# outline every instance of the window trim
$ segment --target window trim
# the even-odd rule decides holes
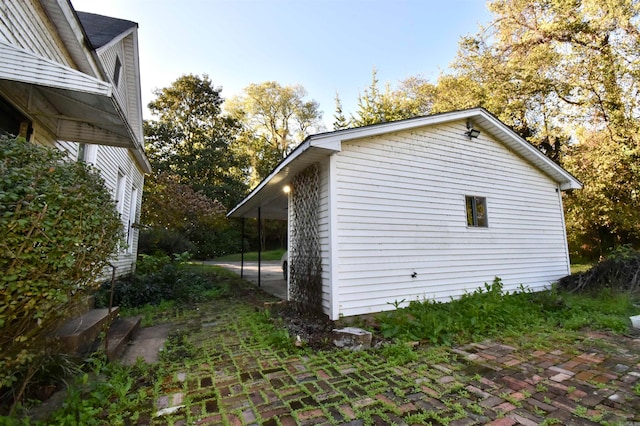
[[[120,79],[122,64],[118,55],[116,55],[116,59],[114,67],[113,80],[115,87],[118,87]]]
[[[489,228],[487,201],[486,197],[480,196],[469,195],[465,195],[465,213],[467,225],[467,228]],[[480,203],[484,208],[484,219],[481,223],[478,216],[478,206]],[[469,210],[471,207],[471,213]]]
[[[117,174],[115,195],[115,199],[118,213],[122,216],[124,212],[125,208],[125,195],[127,178],[126,174],[122,171],[118,170]]]
[[[129,214],[127,230],[127,253],[133,253],[133,244],[135,237],[135,233],[137,230],[135,224],[138,219],[138,188],[135,184],[131,187],[131,191],[129,207]]]

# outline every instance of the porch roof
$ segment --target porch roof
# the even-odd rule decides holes
[[[116,146],[131,149],[143,171],[148,174],[152,169],[144,151],[142,145],[131,128],[126,117],[113,95],[111,84],[7,43],[0,41],[0,55],[3,59],[0,63],[0,88],[6,87],[7,83],[25,93],[30,94],[35,90],[54,108],[44,108],[36,102],[30,102],[21,106],[26,114],[32,117],[42,119],[42,123],[55,123],[55,128],[49,128],[59,139],[76,142]]]

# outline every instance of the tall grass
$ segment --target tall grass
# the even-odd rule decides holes
[[[383,313],[378,316],[381,332],[386,337],[401,340],[426,341],[433,344],[442,344],[446,345],[464,343],[505,333],[524,333],[534,330],[561,328],[575,330],[587,327],[594,329],[606,329],[620,334],[629,328],[629,316],[637,312],[629,295],[604,291],[594,296],[564,293],[556,289],[540,292],[533,292],[521,287],[519,291],[511,293],[504,291],[502,281],[498,277],[492,284],[486,284],[472,293],[465,294],[459,299],[444,303],[431,301],[413,302],[405,308]]]

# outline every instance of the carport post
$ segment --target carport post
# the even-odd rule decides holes
[[[260,289],[261,285],[261,249],[262,237],[261,216],[261,209],[259,206],[258,211],[258,236],[259,240],[258,251],[258,286]]]
[[[245,229],[245,219],[246,218],[242,217],[241,224],[241,278],[243,278],[244,266],[244,249]]]

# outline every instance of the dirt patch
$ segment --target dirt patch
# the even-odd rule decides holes
[[[283,301],[274,303],[264,305],[271,313],[271,315],[277,326],[285,327],[291,337],[299,341],[306,346],[318,350],[335,350],[336,347],[333,342],[333,330],[342,328],[348,326],[360,327],[373,332],[371,347],[378,347],[390,341],[383,338],[378,331],[374,316],[353,317],[348,320],[331,321],[325,314],[319,313],[314,313],[301,309],[297,309],[294,303]]]
[[[271,313],[273,319],[280,325],[286,328],[290,336],[301,342],[301,343],[314,349],[330,349],[334,348],[331,337],[332,330],[336,328],[335,322],[330,320],[326,315],[318,313],[314,313],[297,309],[293,303],[281,301],[277,303],[269,304],[267,307]]]

